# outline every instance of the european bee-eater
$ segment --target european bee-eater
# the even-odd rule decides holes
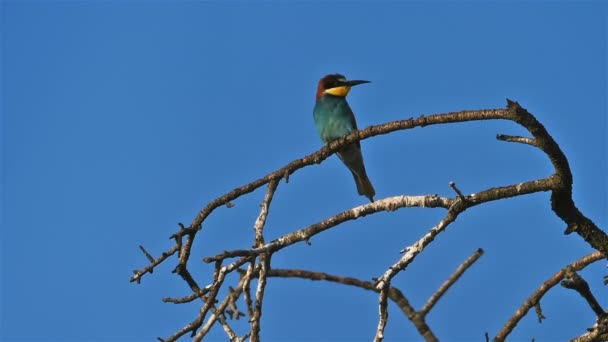
[[[322,78],[319,82],[316,97],[316,102],[313,113],[315,123],[320,136],[323,142],[327,143],[343,137],[357,130],[356,120],[352,111],[346,100],[346,98],[352,86],[367,83],[370,81],[356,80],[347,80],[343,75],[337,74],[331,74]],[[349,169],[353,176],[357,186],[358,193],[369,198],[372,202],[375,195],[375,191],[366,173],[359,140],[342,148],[336,154]]]

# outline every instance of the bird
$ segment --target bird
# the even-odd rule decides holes
[[[370,81],[358,80],[347,80],[342,74],[329,74],[320,79],[317,89],[316,97],[316,101],[313,112],[314,121],[320,137],[322,141],[326,144],[343,137],[357,130],[357,124],[352,110],[346,100],[346,98],[352,87],[361,84],[370,83]],[[361,150],[360,142],[358,141],[343,147],[337,151],[337,155],[350,171],[356,183],[358,194],[367,197],[372,203],[374,200],[375,190],[367,175]]]

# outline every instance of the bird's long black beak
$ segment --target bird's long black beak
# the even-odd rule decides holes
[[[348,86],[355,86],[361,84],[370,83],[370,81],[362,80],[349,80],[351,81],[347,81],[346,84]]]

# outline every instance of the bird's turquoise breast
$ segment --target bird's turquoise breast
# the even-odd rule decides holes
[[[316,104],[313,113],[314,120],[321,139],[326,143],[340,138],[353,132],[356,128],[356,124],[354,120],[354,116],[345,98],[341,97],[327,96],[327,95],[320,98]]]

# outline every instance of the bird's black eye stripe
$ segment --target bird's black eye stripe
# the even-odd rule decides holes
[[[340,85],[339,81],[335,80],[331,80],[330,83],[329,81],[326,88],[329,89],[337,87]]]

